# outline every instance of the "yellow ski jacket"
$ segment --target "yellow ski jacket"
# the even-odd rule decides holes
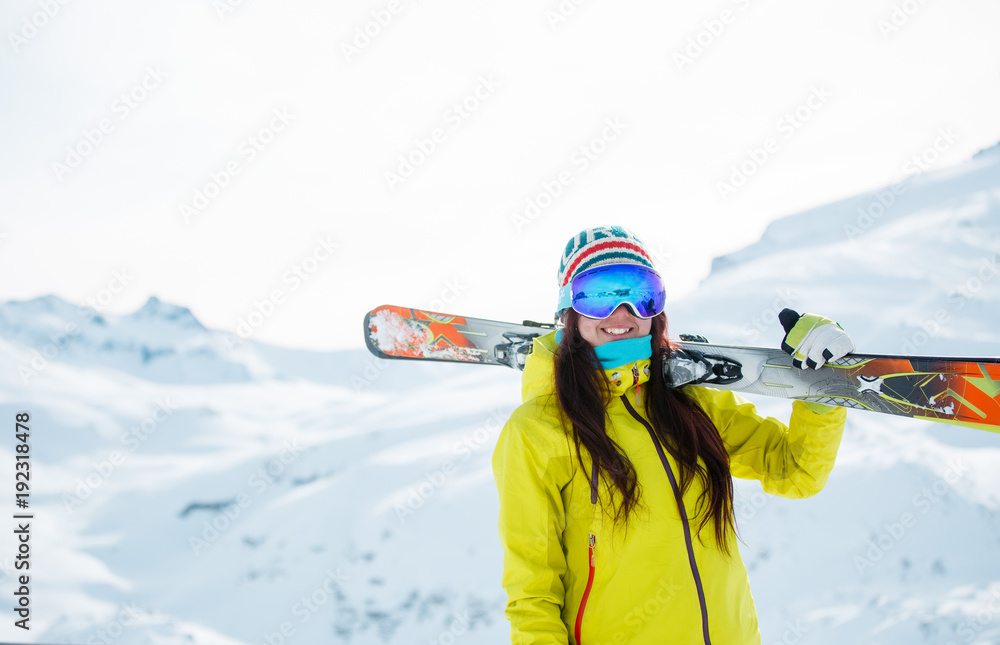
[[[536,339],[525,367],[522,384],[523,404],[512,413],[498,440],[491,462],[500,498],[499,531],[504,554],[502,584],[508,596],[505,614],[510,621],[512,645],[650,645],[675,644],[756,645],[760,643],[756,612],[745,567],[733,536],[730,556],[717,546],[711,520],[698,537],[697,501],[704,488],[696,477],[682,497],[679,492],[679,470],[667,450],[658,451],[643,411],[650,359],[606,371],[614,395],[608,405],[607,433],[627,454],[635,469],[640,487],[639,510],[630,517],[625,532],[592,499],[590,458],[583,449],[584,467],[578,461],[570,430],[563,427],[554,387],[554,332]],[[811,496],[822,489],[832,469],[844,427],[846,412],[842,407],[821,415],[796,400],[788,427],[776,419],[759,417],[753,405],[731,392],[703,387],[688,387],[684,390],[706,411],[728,447],[732,476],[760,480],[766,493],[795,498]],[[616,506],[621,500],[602,483],[600,495],[612,494]]]

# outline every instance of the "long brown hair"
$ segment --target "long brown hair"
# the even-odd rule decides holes
[[[733,508],[733,487],[727,450],[718,431],[701,408],[681,390],[668,387],[661,368],[670,351],[666,315],[662,313],[652,319],[651,332],[652,356],[644,410],[658,440],[679,466],[681,492],[686,491],[696,477],[704,488],[698,499],[696,515],[701,517],[697,534],[711,521],[717,542],[724,551],[729,552],[728,531],[735,531]],[[556,393],[563,413],[570,423],[579,462],[583,468],[581,444],[591,456],[604,480],[620,492],[621,502],[613,512],[614,523],[625,525],[639,502],[640,488],[634,467],[628,457],[605,432],[606,407],[611,397],[610,387],[598,362],[594,349],[580,334],[577,327],[580,314],[570,308],[566,315],[566,323],[555,366]]]

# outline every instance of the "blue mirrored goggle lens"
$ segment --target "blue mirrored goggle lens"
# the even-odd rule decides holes
[[[665,309],[665,291],[661,278],[655,271],[638,265],[623,264],[598,267],[581,273],[574,278],[571,285],[571,306],[579,313],[590,318],[602,319],[608,317],[618,306],[625,304],[635,316],[642,318],[650,318],[657,315]]]

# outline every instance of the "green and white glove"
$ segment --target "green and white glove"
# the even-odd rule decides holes
[[[798,368],[809,368],[820,369],[826,362],[836,360],[855,350],[855,345],[851,338],[837,323],[821,316],[807,313],[799,314],[791,309],[786,308],[779,313],[779,319],[786,333],[781,344],[783,350],[793,356],[793,365]]]

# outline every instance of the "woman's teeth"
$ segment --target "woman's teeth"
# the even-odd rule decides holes
[[[623,335],[629,332],[631,330],[628,328],[606,328],[602,330],[611,335]]]

